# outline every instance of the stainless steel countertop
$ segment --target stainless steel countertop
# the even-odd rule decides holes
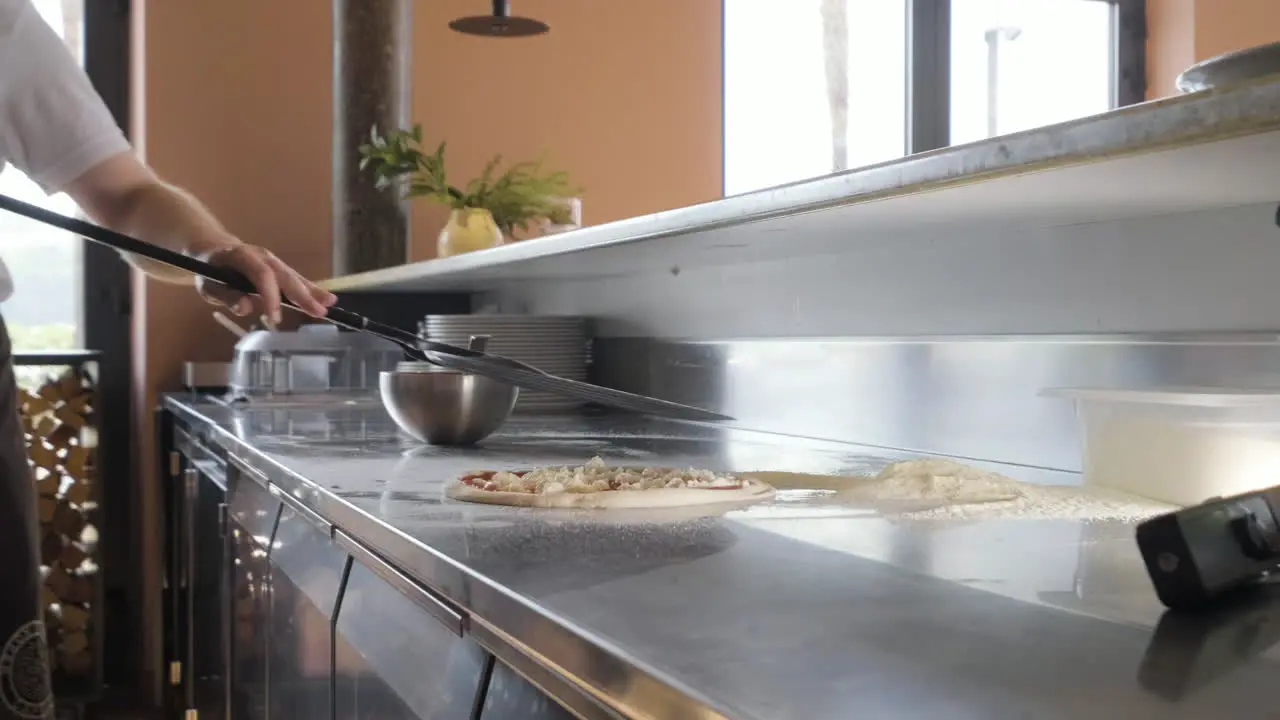
[[[467,450],[419,447],[399,437],[381,407],[365,404],[338,408],[236,409],[198,398],[169,396],[168,409],[265,473],[337,526],[387,555],[407,573],[584,681],[601,695],[641,716],[668,718],[1130,718],[1277,717],[1269,691],[1279,668],[1274,648],[1232,668],[1253,628],[1231,619],[1205,640],[1198,621],[1157,625],[1162,615],[1126,524],[1035,520],[901,521],[834,508],[804,493],[782,492],[775,502],[719,517],[667,522],[597,521],[591,515],[460,504],[441,497],[443,485],[464,470],[582,462],[594,454],[635,463],[691,464],[729,470],[870,471],[903,455],[875,449],[628,417],[516,418],[480,447]],[[1006,468],[1004,472],[1031,482],[1075,483],[1075,475]]]

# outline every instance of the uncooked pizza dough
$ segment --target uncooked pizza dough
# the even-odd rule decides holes
[[[446,487],[447,497],[468,502],[529,507],[571,509],[629,509],[670,508],[722,504],[744,504],[774,497],[776,489],[832,491],[831,501],[844,504],[889,506],[897,509],[999,503],[1017,500],[1025,494],[1025,484],[996,473],[946,459],[917,459],[892,463],[874,476],[828,475],[767,471],[731,474],[699,469],[612,467],[598,457],[579,467],[551,467],[525,471],[475,471]]]
[[[783,471],[751,471],[750,476],[767,483],[778,490],[843,491],[859,483],[868,482],[872,479],[868,476],[844,475],[833,475],[789,472]]]
[[[779,489],[834,491],[836,502],[872,503],[881,502],[918,502],[934,504],[973,504],[1011,501],[1021,496],[1023,483],[1004,476],[950,460],[940,459],[918,459],[892,463],[875,476],[823,475],[771,471],[753,472],[749,474]]]
[[[775,491],[769,484],[750,475],[735,475],[699,469],[612,467],[597,456],[583,466],[541,468],[529,471],[479,471],[468,473],[445,489],[446,496],[461,501],[526,507],[572,509],[623,509],[674,508],[701,505],[742,504],[763,500],[773,496]]]

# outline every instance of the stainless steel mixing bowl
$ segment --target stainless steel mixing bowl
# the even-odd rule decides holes
[[[406,433],[423,442],[438,445],[465,445],[475,443],[493,433],[510,415],[518,396],[518,388],[482,376],[433,367],[423,363],[400,363],[395,371],[384,371],[379,374],[380,395],[384,406],[398,426]]]

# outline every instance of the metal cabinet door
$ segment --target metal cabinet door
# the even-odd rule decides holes
[[[197,464],[195,468],[198,474],[194,500],[190,503],[191,545],[189,553],[191,564],[189,580],[188,609],[189,635],[191,642],[190,676],[194,706],[202,717],[226,718],[226,618],[223,608],[227,594],[225,586],[227,581],[225,549],[227,543],[225,479]]]
[[[453,720],[472,716],[486,657],[485,651],[464,635],[464,619],[462,614],[339,532],[335,536],[354,558],[338,613],[335,641],[335,717],[341,720],[373,718],[413,718],[423,720]]]
[[[268,717],[268,692],[271,590],[271,571],[268,557],[281,503],[252,477],[233,464],[228,466],[229,503],[228,532],[228,601],[226,611],[229,622],[229,716],[235,720],[256,720]]]
[[[245,719],[266,718],[270,578],[265,549],[255,542],[251,533],[233,519],[229,522],[230,554],[229,620],[230,624],[229,652],[230,718]]]
[[[170,662],[170,682],[178,694],[174,697],[181,711],[195,710],[206,717],[222,718],[226,717],[226,658],[224,598],[226,594],[226,470],[200,441],[183,427],[173,427],[175,452],[170,461],[168,547],[170,572],[166,590],[166,612],[170,614],[167,639]]]
[[[575,720],[576,716],[503,662],[493,659],[493,665],[479,718],[483,720]]]
[[[329,524],[292,498],[272,487],[273,493],[284,501],[269,557],[271,568],[271,597],[269,703],[271,718],[330,718],[331,696],[332,637],[331,624],[347,559],[346,553],[331,541]]]

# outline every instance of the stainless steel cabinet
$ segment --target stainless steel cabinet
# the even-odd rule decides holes
[[[270,717],[274,720],[285,718],[330,718],[331,695],[332,635],[331,624],[348,556],[330,540],[329,524],[285,494],[275,491],[283,502],[269,558],[271,567],[270,659],[268,676]]]
[[[191,650],[191,677],[194,706],[203,717],[226,718],[227,622],[223,607],[228,597],[226,562],[226,505],[225,476],[197,467],[195,497],[192,503],[192,557],[191,586],[189,599]]]
[[[201,717],[248,720],[404,718],[408,719],[554,720],[575,717],[549,696],[471,639],[465,612],[403,574],[234,455],[213,455],[179,428],[174,462],[172,568],[168,605],[173,608],[170,647],[180,672],[173,679],[182,710],[196,710]]]
[[[230,624],[228,681],[230,690],[229,717],[235,720],[251,720],[267,718],[270,635],[271,577],[268,553],[279,512],[279,503],[261,486],[233,465],[228,472],[230,491],[228,528],[229,538],[229,606],[227,612]]]
[[[462,614],[338,531],[336,535],[353,560],[336,622],[335,653],[335,716],[338,720],[404,718],[453,720],[472,716],[487,655],[482,648],[464,634],[465,625]]]
[[[178,452],[171,469],[175,481],[170,496],[173,524],[168,548],[172,569],[168,588],[172,636],[169,643],[172,676],[179,694],[175,699],[183,711],[194,709],[205,717],[226,718],[226,698],[227,634],[225,606],[227,596],[226,521],[226,466],[216,461],[201,441],[180,428],[173,433]]]
[[[493,660],[493,667],[483,702],[479,720],[574,720],[575,716],[538,688],[501,661]]]

